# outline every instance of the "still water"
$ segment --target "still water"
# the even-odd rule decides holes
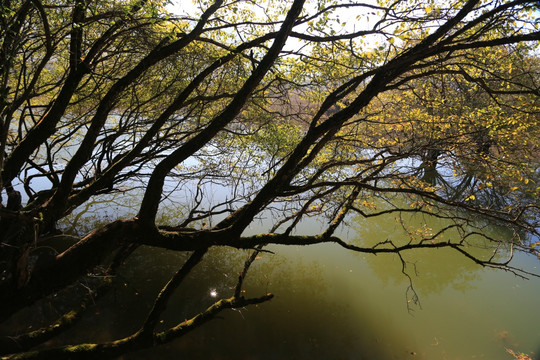
[[[420,303],[416,305],[410,301],[409,280],[402,273],[402,263],[396,255],[371,255],[352,253],[333,244],[304,247],[268,246],[274,254],[262,253],[253,265],[246,280],[246,296],[256,297],[271,291],[276,297],[269,302],[243,309],[230,310],[186,336],[162,347],[127,355],[122,359],[313,359],[512,359],[505,349],[529,354],[540,360],[540,278],[525,280],[502,270],[484,269],[450,249],[412,251],[403,255]],[[139,327],[160,288],[186,259],[186,255],[150,248],[138,248],[119,277],[119,287],[92,310],[93,314],[64,336],[65,342],[109,340],[128,335]],[[179,289],[170,303],[161,325],[163,329],[193,316],[221,296],[228,297],[232,295],[237,276],[249,252],[230,249],[213,249]],[[408,237],[403,227],[390,217],[366,220],[356,220],[340,235],[352,242],[365,245],[388,238]],[[540,261],[534,256],[522,254],[516,256],[511,264],[539,274]],[[486,230],[493,236],[505,237],[507,229],[492,227]],[[407,226],[417,226],[426,219],[410,217]],[[313,224],[304,224],[303,232],[313,229]],[[491,248],[474,250],[489,253]],[[445,224],[430,224],[434,229]]]

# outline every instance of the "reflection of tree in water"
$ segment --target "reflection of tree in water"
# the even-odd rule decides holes
[[[88,233],[97,227],[105,224],[112,219],[125,218],[135,215],[137,210],[136,206],[142,195],[137,189],[126,192],[96,196],[84,206],[69,214],[57,224],[66,233],[71,234],[82,235]],[[169,209],[170,212],[179,214],[173,209]]]
[[[418,249],[402,252],[401,256],[405,263],[405,271],[412,279],[413,285],[420,295],[425,294],[440,293],[449,286],[456,290],[463,292],[474,287],[472,282],[479,279],[479,274],[482,269],[474,262],[449,248],[440,249]],[[355,242],[361,246],[371,246],[386,239],[391,241],[397,246],[408,244],[412,241],[416,243],[430,239],[433,235],[454,224],[453,219],[445,219],[427,215],[388,214],[383,216],[369,219],[357,218],[352,226],[357,232]],[[445,231],[442,235],[428,242],[450,241],[457,242],[466,236],[465,246],[468,252],[481,259],[488,259],[492,256],[496,259],[500,259],[504,256],[508,256],[508,247],[503,243],[512,239],[511,231],[494,225],[488,226],[482,225],[485,235],[501,241],[501,248],[496,249],[494,244],[479,236],[470,236],[459,227]],[[366,261],[381,280],[386,284],[406,284],[408,279],[402,272],[402,262],[397,254],[374,256],[365,256]],[[470,227],[468,231],[473,232],[476,228]]]

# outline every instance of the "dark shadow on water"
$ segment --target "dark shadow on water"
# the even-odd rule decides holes
[[[241,309],[227,310],[214,319],[181,338],[163,346],[125,355],[121,359],[350,359],[396,359],[393,346],[399,336],[391,335],[391,329],[386,328],[386,334],[381,333],[369,315],[364,317],[350,309],[345,300],[351,295],[346,290],[339,296],[329,296],[328,279],[322,266],[310,260],[303,260],[301,254],[297,257],[262,254],[261,259],[256,261],[246,279],[245,296],[259,296],[270,291],[277,296],[269,302]],[[116,288],[89,310],[88,314],[71,330],[54,339],[54,344],[70,344],[82,342],[106,342],[130,335],[142,324],[159,290],[185,260],[186,255],[143,247],[136,251],[116,280]],[[236,281],[236,277],[249,252],[234,250],[216,249],[202,262],[177,290],[162,318],[158,330],[163,330],[193,316],[210,305],[218,298],[231,296]],[[217,298],[212,297],[211,290],[217,291]]]

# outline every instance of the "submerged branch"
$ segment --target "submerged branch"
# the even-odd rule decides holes
[[[147,318],[144,324],[136,335],[141,338],[152,338],[153,332],[159,320],[159,316],[166,310],[167,303],[175,290],[196,265],[200,262],[208,250],[205,247],[194,252],[187,261],[174,275],[161,291],[155,300],[154,305]]]
[[[226,299],[222,299],[214,303],[204,311],[189,319],[184,321],[169,329],[152,335],[149,342],[144,331],[140,331],[130,336],[111,342],[99,344],[85,344],[71,345],[22,353],[10,356],[0,358],[6,360],[17,360],[44,359],[67,360],[75,358],[80,359],[112,359],[122,354],[153,347],[153,346],[167,343],[191,331],[207,322],[224,310],[229,309],[239,308],[250,305],[263,303],[273,298],[273,294],[269,293],[256,298],[247,298],[236,296]],[[150,321],[146,322],[142,329],[150,329],[155,316],[149,316]],[[201,252],[197,252],[188,262],[197,262]],[[161,303],[166,296],[159,296],[155,303]],[[166,286],[165,291],[167,294],[173,286]],[[158,311],[152,311],[150,315],[162,313]],[[184,266],[180,271],[185,270],[188,266]]]
[[[75,307],[50,325],[31,332],[15,336],[0,337],[0,355],[10,354],[17,352],[26,351],[51,339],[69,329],[81,319],[87,309],[112,288],[112,279],[107,278],[104,283],[88,293],[83,299],[77,307]]]

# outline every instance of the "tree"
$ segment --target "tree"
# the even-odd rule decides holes
[[[0,10],[2,45],[0,55],[1,168],[0,319],[4,321],[25,307],[54,296],[73,297],[72,285],[92,272],[106,275],[68,312],[43,329],[1,340],[0,351],[14,358],[64,358],[96,356],[107,358],[169,342],[206,322],[223,310],[269,301],[272,293],[246,299],[241,290],[250,265],[266,244],[305,245],[329,242],[356,252],[401,254],[413,249],[449,247],[482,266],[501,268],[523,276],[532,275],[499,260],[498,253],[508,249],[535,252],[531,235],[538,235],[538,120],[540,91],[537,46],[540,38],[537,2],[532,0],[496,1],[442,1],[426,4],[410,1],[367,3],[331,1],[269,2],[267,8],[250,1],[201,2],[198,16],[168,14],[160,1],[26,1],[3,1]],[[73,325],[94,300],[114,286],[114,274],[136,248],[143,245],[190,253],[190,257],[163,288],[139,330],[127,338],[103,344],[81,344],[30,351]],[[160,333],[155,328],[173,292],[212,246],[252,250],[230,298],[221,299],[206,310]],[[450,219],[453,225],[432,231],[420,231],[403,245],[386,238],[367,248],[346,242],[333,234],[352,214],[368,217],[412,212]],[[97,201],[110,201],[119,194],[136,199],[136,212],[98,221],[91,229],[75,225],[85,208]],[[514,228],[516,239],[506,244],[488,234],[466,214]],[[329,219],[319,235],[296,234],[296,227],[303,218],[314,215]],[[467,241],[473,234],[497,245],[493,255],[483,259],[472,251]],[[246,229],[261,215],[272,220],[267,233],[247,236]],[[73,241],[67,249],[57,254],[42,245],[59,236]],[[211,201],[209,187],[218,186],[228,195]],[[187,194],[180,205],[169,199],[181,189]],[[441,235],[457,229],[461,237],[450,240]],[[434,180],[441,169],[454,174]],[[182,216],[166,217],[173,206]],[[490,201],[496,189],[501,201]]]

